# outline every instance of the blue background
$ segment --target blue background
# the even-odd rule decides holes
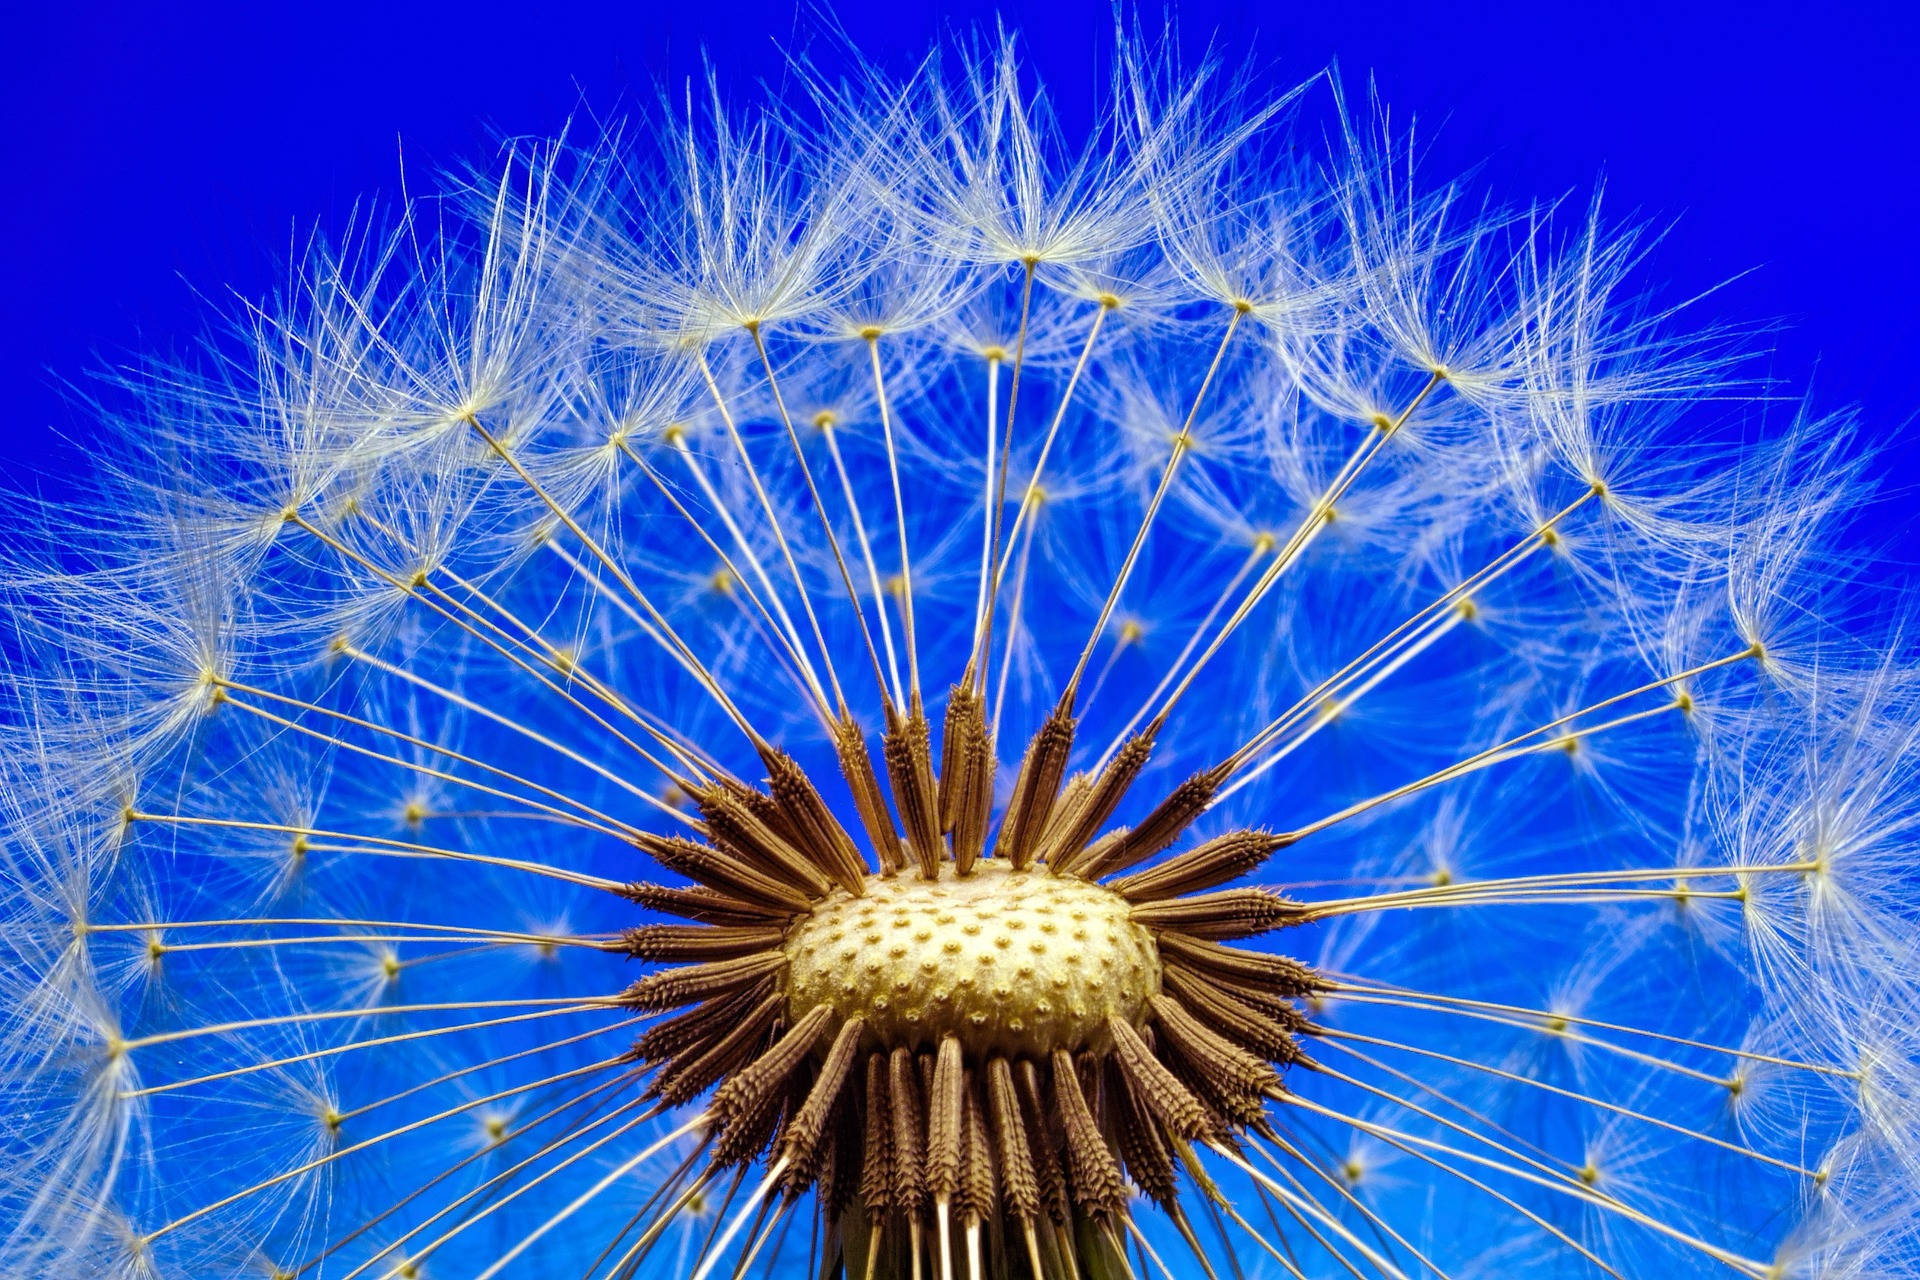
[[[708,3],[420,4],[351,2],[296,6],[67,4],[4,19],[0,109],[6,155],[0,162],[0,473],[27,485],[74,474],[60,437],[84,444],[89,423],[61,387],[133,349],[182,350],[202,329],[203,295],[269,293],[292,243],[317,223],[338,228],[362,196],[398,194],[402,147],[411,181],[424,187],[434,166],[491,156],[498,135],[555,132],[571,114],[612,113],[698,71],[706,50],[741,100],[783,68],[782,47],[824,46],[822,13],[787,0],[712,0]],[[1708,303],[1707,315],[1745,324],[1784,320],[1772,369],[1795,388],[1811,383],[1822,408],[1858,401],[1896,476],[1920,460],[1920,363],[1919,5],[1603,4],[1566,0],[1398,4],[1316,3],[1182,4],[1176,12],[1187,43],[1256,51],[1279,86],[1335,58],[1355,92],[1372,72],[1397,115],[1421,118],[1436,177],[1481,163],[1489,189],[1510,200],[1551,197],[1607,178],[1610,208],[1678,219],[1652,270],[1682,294],[1756,268]],[[1001,16],[1020,29],[1070,123],[1084,118],[1103,77],[1112,21],[1106,0],[930,6],[849,0],[831,14],[870,55],[902,67],[948,26]]]

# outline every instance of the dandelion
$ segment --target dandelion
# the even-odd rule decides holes
[[[796,67],[797,95],[743,115],[708,88],[593,143],[513,144],[499,167],[307,249],[279,298],[231,317],[193,362],[144,366],[101,397],[93,498],[10,515],[1,1266],[8,1275],[386,1280],[431,1276],[1105,1277],[1910,1274],[1920,1262],[1913,853],[1920,826],[1920,738],[1899,610],[1865,589],[1844,532],[1873,483],[1849,419],[1783,413],[1729,332],[1702,329],[1639,282],[1653,237],[1587,206],[1502,207],[1423,172],[1416,136],[1324,75],[1284,95],[1126,38],[1096,125],[1069,139],[1007,39],[954,45],[904,80]]]

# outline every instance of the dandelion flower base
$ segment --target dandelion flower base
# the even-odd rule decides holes
[[[954,1035],[969,1054],[1045,1055],[1054,1047],[1103,1048],[1108,1044],[1107,1019],[1117,1016],[1138,1023],[1159,986],[1160,964],[1150,933],[1129,919],[1129,902],[1103,887],[1034,870],[1014,871],[1002,860],[987,859],[966,876],[871,878],[862,898],[837,890],[789,933],[789,1015],[797,1019],[816,1007],[829,1007],[839,1019],[864,1017],[869,1034],[887,1047],[935,1048],[944,1036]]]

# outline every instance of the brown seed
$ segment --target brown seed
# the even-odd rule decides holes
[[[832,886],[819,867],[793,846],[761,813],[758,806],[745,800],[738,789],[716,786],[699,791],[696,798],[712,840],[742,861],[806,894],[809,899],[824,898]]]
[[[683,1105],[711,1084],[752,1060],[779,1017],[784,1000],[776,993],[767,996],[743,1018],[729,1027],[725,1034],[697,1053],[690,1051],[675,1057],[667,1069],[648,1091],[649,1095],[659,1097],[671,1106]]]
[[[884,874],[896,875],[903,865],[900,849],[901,841],[882,793],[871,755],[867,748],[863,731],[850,715],[835,721],[833,729],[835,747],[842,773],[851,790],[856,808]]]
[[[1113,1018],[1108,1021],[1115,1048],[1114,1059],[1130,1089],[1169,1131],[1179,1137],[1190,1139],[1207,1133],[1208,1123],[1204,1109],[1155,1056],[1136,1030],[1123,1019]]]
[[[730,778],[721,778],[717,785],[742,804],[781,839],[792,845],[799,844],[798,835],[790,823],[788,815],[774,797],[767,793]],[[763,760],[767,753],[762,751]]]
[[[1306,1026],[1305,1020],[1297,1015],[1290,1021],[1273,1018],[1221,989],[1197,980],[1185,970],[1167,969],[1162,976],[1167,992],[1182,1003],[1193,1015],[1214,1030],[1270,1061],[1292,1063],[1297,1059],[1298,1049],[1292,1033]]]
[[[987,1105],[998,1161],[1000,1176],[1009,1206],[1018,1218],[1030,1222],[1039,1214],[1040,1190],[1010,1066],[1004,1057],[994,1057],[987,1064]]]
[[[1252,830],[1231,832],[1207,841],[1156,866],[1109,883],[1108,887],[1133,901],[1141,902],[1198,892],[1240,878],[1261,865],[1274,852],[1290,843],[1293,837]]]
[[[1119,872],[1155,856],[1168,847],[1210,806],[1225,775],[1220,766],[1193,775],[1178,786],[1120,841],[1102,850],[1099,857],[1090,856],[1075,863],[1075,873],[1089,879],[1102,877]]]
[[[1149,759],[1154,745],[1154,730],[1149,728],[1126,742],[1103,769],[1071,823],[1050,839],[1044,855],[1051,868],[1061,874],[1076,874],[1093,836],[1110,818]]]
[[[667,970],[650,975],[633,984],[621,997],[622,1002],[636,1009],[649,1011],[672,1008],[729,993],[782,969],[789,963],[783,953],[775,951]]]
[[[714,1157],[724,1165],[750,1158],[764,1142],[760,1137],[763,1125],[783,1100],[784,1087],[807,1058],[831,1021],[830,1011],[818,1007],[800,1018],[776,1043],[728,1079],[715,1094],[708,1109],[720,1129]]]
[[[1250,952],[1184,936],[1176,931],[1159,935],[1158,944],[1163,962],[1178,963],[1223,982],[1284,997],[1308,995],[1320,989],[1319,977],[1308,967],[1287,957]]]
[[[940,831],[938,800],[932,774],[928,724],[917,694],[905,719],[891,705],[888,709],[889,728],[883,738],[883,756],[908,845],[918,862],[922,879],[936,879],[946,851]]]
[[[888,1088],[889,1059],[886,1053],[872,1053],[865,1061],[865,1121],[863,1134],[860,1194],[867,1207],[869,1219],[876,1232],[892,1211],[901,1207],[894,1199],[896,1183],[893,1167],[892,1129],[893,1117]]]
[[[965,876],[984,851],[993,800],[993,741],[985,717],[985,699],[968,676],[950,691],[944,726],[939,787],[942,829],[950,832],[957,872]]]
[[[1110,1084],[1109,1094],[1116,1102],[1112,1109],[1113,1128],[1127,1173],[1143,1193],[1163,1208],[1177,1203],[1178,1185],[1172,1156],[1155,1117],[1116,1059],[1108,1061]]]
[[[929,1097],[927,1149],[928,1191],[936,1203],[952,1200],[960,1184],[964,1120],[964,1088],[961,1047],[957,1038],[949,1036],[942,1038],[938,1051]]]
[[[756,904],[788,915],[806,912],[811,900],[807,894],[786,881],[773,877],[717,848],[680,837],[646,837],[642,845],[661,865],[747,904]]]
[[[772,992],[773,979],[768,977],[730,994],[708,1000],[670,1019],[658,1022],[635,1039],[634,1050],[641,1059],[651,1062],[679,1055],[691,1046],[703,1046],[737,1025],[743,1015]]]
[[[1036,859],[1053,864],[1049,852],[1058,846],[1061,836],[1073,823],[1085,806],[1093,787],[1093,778],[1088,772],[1080,771],[1067,778],[1053,806],[1039,843]]]
[[[1175,931],[1197,938],[1213,940],[1251,937],[1285,926],[1303,922],[1305,913],[1299,904],[1267,890],[1244,888],[1137,905],[1129,916],[1137,924],[1157,930]]]
[[[1154,996],[1150,1003],[1156,1024],[1164,1035],[1169,1048],[1183,1056],[1208,1079],[1215,1080],[1231,1092],[1256,1095],[1279,1080],[1267,1063],[1206,1027],[1181,1004],[1169,996]]]
[[[921,1084],[911,1050],[897,1046],[889,1057],[887,1090],[892,1116],[893,1200],[897,1208],[911,1215],[921,1214],[926,1193],[925,1164],[925,1114],[921,1105]]]
[[[787,918],[793,913],[785,909],[763,905],[705,886],[685,888],[646,883],[633,883],[622,887],[621,896],[647,909],[688,919],[723,925],[750,925]]]
[[[1016,1078],[1019,1085],[1029,1148],[1043,1205],[1054,1224],[1065,1224],[1069,1219],[1070,1202],[1065,1173],[1058,1156],[1064,1145],[1061,1116],[1057,1108],[1049,1106],[1038,1069],[1034,1061],[1022,1059],[1018,1065]]]
[[[1072,1176],[1072,1190],[1075,1201],[1091,1215],[1114,1222],[1125,1212],[1126,1194],[1121,1175],[1084,1095],[1072,1055],[1062,1048],[1052,1052],[1052,1091],[1065,1130],[1067,1154]]]
[[[814,1180],[822,1153],[823,1139],[830,1116],[839,1104],[854,1064],[864,1025],[857,1017],[843,1023],[802,1106],[789,1123],[782,1140],[783,1153],[790,1161],[785,1178],[786,1185],[797,1192],[805,1190]]]
[[[826,1124],[828,1138],[824,1147],[826,1158],[815,1186],[819,1200],[829,1219],[836,1219],[845,1212],[857,1193],[862,1170],[863,1129],[859,1121],[858,1086],[850,1084],[840,1090]]]
[[[855,897],[862,896],[868,868],[844,828],[832,814],[813,782],[787,752],[766,746],[760,752],[768,772],[769,788],[798,847]]]
[[[1075,719],[1065,703],[1055,708],[1031,740],[1022,761],[1000,831],[997,851],[1020,870],[1031,864],[1063,778],[1074,737]]]
[[[1209,1138],[1214,1141],[1232,1140],[1236,1126],[1259,1124],[1265,1120],[1265,1104],[1262,1098],[1233,1090],[1221,1081],[1204,1073],[1186,1056],[1170,1047],[1159,1052],[1160,1059],[1208,1112],[1210,1127]]]
[[[991,1219],[996,1213],[999,1202],[995,1162],[985,1114],[985,1104],[978,1079],[970,1071],[965,1083],[966,1117],[962,1180],[956,1202],[962,1221],[975,1223]]]
[[[699,926],[656,924],[628,930],[623,936],[624,949],[633,957],[654,962],[680,962],[731,958],[780,947],[786,931],[778,926]]]

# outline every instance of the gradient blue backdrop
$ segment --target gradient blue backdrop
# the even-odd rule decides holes
[[[290,243],[318,220],[337,227],[362,195],[397,193],[402,145],[410,172],[490,153],[496,135],[554,132],[573,114],[613,111],[697,70],[704,49],[742,92],[782,71],[782,49],[821,31],[819,16],[791,0],[520,4],[345,1],[294,6],[73,3],[0,18],[0,119],[5,125],[0,181],[0,473],[30,485],[74,474],[60,437],[83,441],[89,426],[59,387],[134,347],[180,348],[199,330],[200,293],[271,291]],[[1354,85],[1373,72],[1398,115],[1417,113],[1433,140],[1433,174],[1481,163],[1492,190],[1513,198],[1551,196],[1607,176],[1612,207],[1679,218],[1655,269],[1680,290],[1699,290],[1755,267],[1710,305],[1716,316],[1745,323],[1785,320],[1775,370],[1828,406],[1857,401],[1892,444],[1897,471],[1920,465],[1920,252],[1920,4],[1594,3],[1589,0],[1465,0],[1421,4],[1276,0],[1258,4],[1184,3],[1176,11],[1186,39],[1258,51],[1281,84],[1336,58]],[[897,64],[917,56],[945,25],[1002,17],[1020,28],[1070,119],[1083,118],[1110,46],[1107,0],[921,6],[906,0],[853,0],[830,11],[863,48]]]

